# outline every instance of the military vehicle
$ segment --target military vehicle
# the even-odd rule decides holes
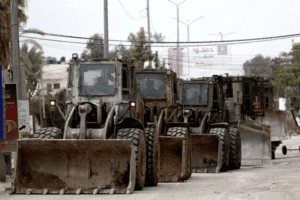
[[[144,187],[147,174],[146,169],[146,160],[150,160],[146,155],[146,148],[153,148],[146,140],[145,130],[142,123],[126,112],[130,106],[129,101],[131,94],[135,72],[135,68],[131,60],[120,60],[110,61],[106,59],[83,62],[78,62],[74,55],[75,62],[70,64],[69,76],[66,102],[68,106],[64,132],[56,128],[46,128],[38,130],[34,135],[34,139],[26,139],[18,140],[18,156],[14,193],[39,194],[71,194],[125,193],[129,194],[135,189],[139,190]]]
[[[147,147],[146,154],[151,156],[147,158],[147,171],[150,173],[148,177],[155,177],[150,180],[146,179],[146,183],[150,185],[157,185],[157,182],[170,182],[183,181],[191,176],[191,150],[189,129],[187,123],[179,123],[177,117],[178,113],[182,112],[181,108],[177,106],[176,101],[178,100],[176,86],[176,73],[170,70],[165,70],[161,71],[153,69],[136,70],[134,93],[136,100],[130,103],[134,106],[130,109],[134,110],[134,114],[139,121],[143,122],[147,136],[147,142],[152,143],[153,149]]]

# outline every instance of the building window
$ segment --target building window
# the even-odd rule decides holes
[[[54,89],[60,89],[60,84],[58,83],[56,84],[54,84]]]
[[[52,91],[52,84],[47,84],[47,91],[50,92]]]

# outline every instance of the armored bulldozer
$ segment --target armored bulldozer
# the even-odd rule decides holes
[[[135,74],[135,68],[131,61],[119,61],[99,60],[88,62],[74,62],[70,64],[67,95],[67,114],[64,132],[54,128],[41,129],[34,134],[34,139],[26,139],[18,140],[18,157],[15,182],[15,193],[40,194],[59,194],[118,193],[130,193],[135,189],[139,190],[144,187],[146,175],[146,145],[145,130],[143,124],[130,115],[129,108],[129,99]],[[148,148],[152,148],[148,143]]]
[[[230,114],[229,123],[232,124],[238,124],[236,131],[238,131],[240,135],[241,139],[241,151],[242,165],[252,165],[261,164],[264,162],[269,162],[270,158],[271,147],[270,140],[270,134],[271,130],[270,126],[265,125],[255,120],[264,117],[265,113],[264,103],[263,78],[262,78],[231,76],[226,75],[226,77],[223,77],[223,81],[225,84],[225,88],[224,88],[226,96],[225,95],[227,109],[228,109]]]
[[[176,86],[176,73],[170,70],[161,71],[153,69],[136,70],[136,78],[134,83],[135,87],[134,91],[135,101],[131,102],[131,109],[134,113],[134,115],[139,121],[143,122],[147,138],[147,142],[153,143],[153,148],[147,148],[146,153],[152,157],[147,157],[147,172],[151,173],[147,176],[153,178],[146,180],[147,185],[155,185],[159,182],[173,182],[182,181],[189,178],[191,175],[191,150],[189,129],[189,125],[186,123],[178,122],[177,115],[182,111],[180,107],[177,107],[176,102],[178,100]]]
[[[177,85],[178,89],[179,100],[183,107],[183,112],[179,116],[179,120],[182,122],[189,123],[190,127],[192,142],[192,164],[193,172],[218,172],[233,168],[232,165],[239,163],[238,157],[234,157],[234,163],[230,163],[230,140],[229,129],[228,119],[229,117],[229,113],[226,108],[223,90],[223,81],[221,76],[214,76],[212,77],[192,79],[188,81],[186,80],[180,80]],[[234,140],[235,150],[239,152],[239,137],[235,137]]]
[[[275,159],[275,150],[282,140],[287,139],[287,135],[292,132],[296,132],[299,128],[295,120],[293,109],[283,111],[276,109],[273,92],[272,79],[264,77],[246,76],[239,77],[237,76],[227,76],[223,78],[227,85],[226,92],[226,104],[231,114],[230,122],[235,122],[240,120],[239,132],[240,132],[242,140],[242,165],[259,165],[270,162],[271,158]]]

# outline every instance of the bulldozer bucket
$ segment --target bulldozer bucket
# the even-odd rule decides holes
[[[193,173],[205,173],[209,172],[216,173],[220,172],[221,167],[222,163],[222,148],[219,136],[217,135],[191,135],[192,141],[192,165]]]
[[[262,120],[263,125],[267,125],[272,127],[271,137],[271,141],[279,141],[288,139],[288,136],[299,131],[300,130],[298,126],[292,109],[286,110],[288,111],[283,111],[270,108],[266,108],[268,109],[265,109],[265,116]]]
[[[159,182],[176,182],[181,181],[187,179],[189,175],[188,172],[188,168],[187,164],[188,160],[188,147],[185,140],[184,139],[180,137],[161,136],[159,137],[160,149],[161,153],[160,158],[161,158],[160,167]]]
[[[67,140],[69,139],[59,140],[24,139],[18,141],[18,146],[17,167],[15,181],[15,193],[26,194],[88,194],[107,193],[111,194],[116,193],[131,193],[135,187],[136,174],[135,151],[133,146],[131,140],[122,140],[114,139],[100,140],[96,139],[90,140]]]
[[[247,119],[247,120],[240,121],[240,125],[238,129],[240,133],[241,137],[242,165],[260,165],[268,163],[270,163],[271,159],[271,155],[272,151],[271,146],[271,141],[270,137],[271,131],[271,127],[252,120],[251,119]]]

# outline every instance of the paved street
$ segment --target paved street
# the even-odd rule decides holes
[[[241,200],[245,199],[250,200],[262,200],[266,199],[279,200],[288,199],[293,200],[300,199],[300,155],[298,151],[288,152],[286,156],[282,155],[281,149],[282,145],[280,145],[276,152],[277,159],[273,161],[273,165],[266,165],[262,167],[243,167],[239,170],[216,174],[192,174],[192,176],[188,181],[181,183],[161,183],[156,187],[146,187],[141,191],[135,191],[130,195],[82,195],[78,196],[74,195],[66,195],[62,196],[58,195],[9,195],[4,190],[4,186],[9,187],[10,183],[1,184],[0,188],[1,192],[0,199],[19,200],[45,200],[49,199],[64,200],[74,199],[79,200],[94,200],[99,199],[104,200],[108,199],[125,200],[148,200],[183,199],[224,200],[226,199]],[[300,144],[300,137],[297,136],[283,142],[288,148],[297,148]]]

